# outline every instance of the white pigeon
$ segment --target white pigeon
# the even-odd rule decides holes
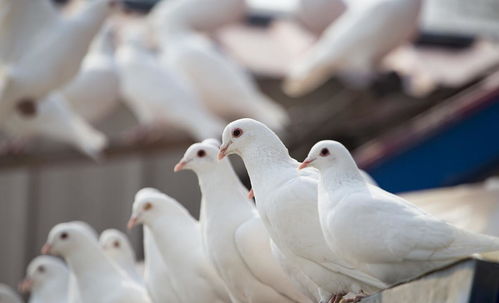
[[[407,41],[416,33],[422,0],[370,0],[358,5],[353,5],[335,22],[326,30],[316,45],[302,58],[291,67],[284,84],[284,91],[291,96],[299,96],[308,93],[321,85],[331,76],[340,72],[351,74],[351,79],[359,82],[351,84],[363,85],[381,59],[389,52]]]
[[[143,31],[138,27],[127,27],[124,32],[121,43],[117,51],[116,57],[120,72],[122,84],[122,91],[125,101],[136,116],[141,125],[153,128],[164,126],[172,126],[185,131],[198,140],[219,135],[224,124],[220,119],[209,112],[200,102],[196,93],[174,74],[161,66],[157,56],[143,46]]]
[[[8,136],[14,139],[29,139],[35,137],[42,137],[72,145],[87,155],[95,159],[99,156],[102,150],[107,146],[108,142],[104,134],[94,128],[87,122],[71,110],[63,96],[59,92],[54,92],[43,100],[34,116],[30,115],[27,116],[20,112],[16,111],[2,121],[0,127]]]
[[[95,0],[85,2],[79,12],[69,17],[65,17],[58,13],[48,0],[4,0],[1,4],[7,7],[7,11],[0,18],[3,33],[0,37],[0,44],[7,43],[7,46],[0,50],[0,119],[4,118],[16,107],[28,103],[35,104],[52,91],[61,87],[71,81],[78,73],[82,60],[86,54],[93,38],[118,1],[114,0]],[[20,43],[15,42],[18,38]]]
[[[0,303],[21,303],[23,302],[20,297],[13,289],[6,285],[0,283]]]
[[[147,303],[151,302],[145,289],[131,279],[112,262],[102,251],[99,246],[98,241],[92,238],[80,225],[72,223],[61,223],[52,228],[48,236],[48,239],[42,250],[43,253],[57,254],[63,257],[74,274],[75,275],[82,303]]]
[[[294,14],[298,21],[308,30],[314,34],[320,36],[328,26],[336,20],[345,10],[347,6],[343,0],[299,0],[296,9],[294,10]]]
[[[208,259],[203,247],[199,225],[197,221],[192,217],[184,207],[171,197],[159,192],[149,192],[141,195],[139,199],[134,201],[132,215],[129,222],[129,229],[141,222],[148,227],[167,266],[174,275],[173,283],[176,293],[180,298],[180,302],[195,302],[201,300],[215,303],[230,302],[225,286]]]
[[[122,232],[116,229],[107,229],[101,233],[99,240],[100,246],[104,253],[132,278],[135,281],[140,284],[144,284],[143,277],[139,273],[137,269],[135,253],[131,244],[127,236]]]
[[[174,20],[169,20],[164,29],[156,30],[161,50],[161,62],[167,67],[182,75],[198,93],[205,105],[213,112],[222,117],[229,119],[247,117],[258,119],[268,124],[272,129],[281,130],[290,120],[284,108],[259,91],[255,82],[242,67],[220,52],[211,40],[200,34],[191,31],[174,22]]]
[[[181,23],[190,29],[206,32],[212,32],[226,25],[240,21],[244,18],[247,9],[246,0],[162,0],[154,7],[150,17],[154,25],[158,27],[164,26],[166,20],[175,19],[175,21]]]
[[[154,303],[171,302],[181,302],[180,296],[179,298],[174,287],[174,274],[166,265],[156,244],[151,232],[147,226],[144,226],[143,230],[144,252],[144,277],[145,285],[149,293],[151,298]],[[159,193],[158,189],[150,188],[143,188],[136,193],[134,200],[137,200],[144,196],[148,196],[149,193]]]
[[[499,238],[473,233],[455,227],[426,213],[422,210],[404,199],[365,182],[348,150],[337,141],[321,141],[314,146],[300,167],[312,166],[319,169],[321,176],[319,184],[319,211],[322,228],[329,246],[333,251],[358,269],[389,284],[402,282],[474,254],[499,250]]]
[[[61,89],[61,92],[67,100],[73,110],[86,120],[92,123],[97,122],[105,118],[113,112],[119,104],[120,84],[119,75],[114,56],[114,27],[110,24],[106,24],[101,31],[96,37],[92,43],[89,52],[84,59],[80,70],[77,76],[67,85]]]
[[[218,148],[220,144],[214,139],[209,139],[199,143],[194,144],[189,147],[180,161],[175,167],[175,172],[184,169],[191,169],[197,174],[202,194],[201,207],[203,214],[201,225],[203,238],[208,255],[223,280],[227,286],[233,302],[311,302],[297,291],[272,255],[269,237],[262,222],[257,213],[252,201],[247,196],[247,191],[238,178],[228,159],[217,160]]]
[[[49,256],[38,256],[30,262],[28,266],[25,279],[19,285],[20,290],[25,293],[30,293],[29,303],[68,303],[68,287],[69,271],[64,262],[57,258]]]
[[[293,263],[316,284],[320,287],[322,301],[327,302],[332,295],[336,301],[347,293],[371,292],[386,287],[386,284],[371,276],[355,269],[352,265],[339,258],[329,249],[322,233],[317,210],[317,186],[318,172],[313,169],[297,171],[299,163],[290,157],[287,149],[277,136],[264,124],[248,118],[234,121],[226,126],[223,133],[223,143],[220,149],[219,158],[232,153],[238,154],[243,160],[248,171],[255,196],[258,211],[273,241],[289,262]]]

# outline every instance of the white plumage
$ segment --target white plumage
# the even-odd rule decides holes
[[[322,234],[317,208],[317,171],[313,170],[297,171],[298,162],[290,157],[286,148],[276,135],[266,125],[251,119],[241,119],[230,123],[223,131],[223,144],[220,150],[220,157],[232,153],[240,155],[244,162],[249,174],[256,199],[258,211],[273,241],[288,261],[297,267],[315,283],[319,286],[322,300],[328,300],[331,295],[343,295],[349,292],[357,293],[361,291],[369,292],[385,287],[386,284],[371,276],[355,269],[348,263],[337,257],[328,247]]]
[[[362,84],[364,78],[368,78],[378,63],[387,53],[408,40],[416,33],[422,0],[369,0],[359,4],[351,5],[345,13],[325,31],[318,43],[302,58],[292,66],[284,83],[284,91],[291,96],[298,96],[308,93],[322,84],[331,76],[340,72],[357,75],[358,84]]]
[[[138,200],[134,202],[132,215],[129,224],[129,228],[138,223],[142,223],[147,226],[169,270],[173,273],[173,286],[181,302],[194,302],[202,298],[203,301],[217,303],[230,302],[223,283],[208,259],[203,248],[199,226],[198,222],[178,202],[162,193],[150,191],[141,194]]]
[[[44,253],[48,253],[60,255],[65,259],[71,270],[75,275],[82,303],[151,303],[146,290],[131,279],[112,262],[101,250],[97,241],[90,236],[87,231],[83,230],[81,226],[73,223],[62,223],[53,227],[49,234],[47,242],[43,249]]]
[[[208,255],[227,286],[233,302],[309,302],[306,297],[300,294],[291,283],[272,255],[269,236],[254,207],[252,201],[247,198],[247,191],[241,183],[227,159],[217,161],[218,144],[212,139],[197,143],[188,148],[184,156],[175,169],[177,171],[181,169],[191,169],[195,171],[198,177],[203,198],[201,204],[202,213],[201,224],[203,239]]]
[[[335,253],[358,269],[387,283],[392,284],[404,281],[476,253],[486,252],[499,250],[499,239],[489,236],[472,233],[457,228],[431,216],[404,199],[365,182],[348,150],[337,141],[321,141],[314,146],[304,162],[320,170],[321,178],[319,185],[319,210],[322,228],[329,246]]]
[[[22,301],[19,295],[13,290],[8,286],[4,284],[0,284],[0,302],[3,303],[22,303]]]

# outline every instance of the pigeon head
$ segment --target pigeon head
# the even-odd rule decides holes
[[[25,278],[19,285],[19,290],[24,293],[27,293],[43,287],[53,282],[66,280],[68,276],[68,270],[65,264],[59,259],[54,257],[48,256],[38,256],[30,262],[27,269]]]
[[[221,159],[230,154],[240,154],[247,148],[258,141],[260,143],[266,140],[270,140],[277,143],[282,144],[279,139],[272,130],[271,130],[264,124],[258,121],[248,118],[243,118],[229,123],[224,129],[222,137],[223,141],[218,154],[218,158]]]
[[[323,170],[332,167],[336,169],[346,169],[348,170],[353,168],[357,171],[357,167],[352,157],[347,149],[340,143],[336,141],[329,140],[325,140],[317,143],[312,147],[306,159],[300,164],[299,169],[302,169],[308,167],[314,167],[320,170]]]
[[[88,231],[83,228],[80,224],[72,222],[67,223],[62,223],[55,226],[52,229],[49,233],[47,241],[42,250],[43,254],[59,255],[63,257],[66,257],[74,252],[79,250],[94,239],[93,239]]]
[[[100,245],[105,254],[112,257],[113,259],[122,257],[125,258],[130,258],[134,259],[133,250],[125,234],[118,230],[114,229],[109,229],[102,232],[99,241]]]
[[[133,205],[132,214],[128,223],[128,228],[130,229],[139,224],[144,224],[146,225],[151,224],[158,218],[160,218],[164,215],[176,215],[179,208],[175,200],[161,192],[149,189],[137,195]]]
[[[198,143],[196,143],[190,146],[186,151],[183,157],[175,167],[173,171],[177,172],[181,170],[190,169],[196,171],[203,170],[211,168],[218,163],[217,158],[217,154],[219,150],[220,143],[215,139],[208,139]]]

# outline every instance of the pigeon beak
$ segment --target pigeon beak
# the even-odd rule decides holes
[[[247,196],[249,199],[253,199],[255,196],[254,197],[254,193],[253,189],[249,189],[251,190],[249,191]]]
[[[31,279],[27,278],[25,279],[19,283],[18,288],[18,290],[22,293],[27,293],[31,291],[33,285],[33,281]]]
[[[189,161],[181,160],[180,162],[176,164],[174,168],[174,172],[177,172],[183,170]]]
[[[138,223],[138,218],[134,216],[132,216],[129,220],[127,226],[128,230],[130,230],[134,228]]]
[[[47,243],[42,247],[41,252],[42,254],[47,255],[51,254],[52,248],[53,247],[49,244]]]
[[[298,167],[299,170],[303,169],[309,166],[315,159],[307,160],[306,158]]]
[[[218,160],[221,160],[227,156],[227,151],[231,143],[230,141],[227,145],[223,146],[221,146],[217,156]]]

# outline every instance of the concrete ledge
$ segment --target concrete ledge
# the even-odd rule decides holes
[[[494,303],[499,302],[499,264],[475,259],[468,259],[427,275],[423,277],[407,283],[395,286],[382,292],[363,299],[361,303]]]

